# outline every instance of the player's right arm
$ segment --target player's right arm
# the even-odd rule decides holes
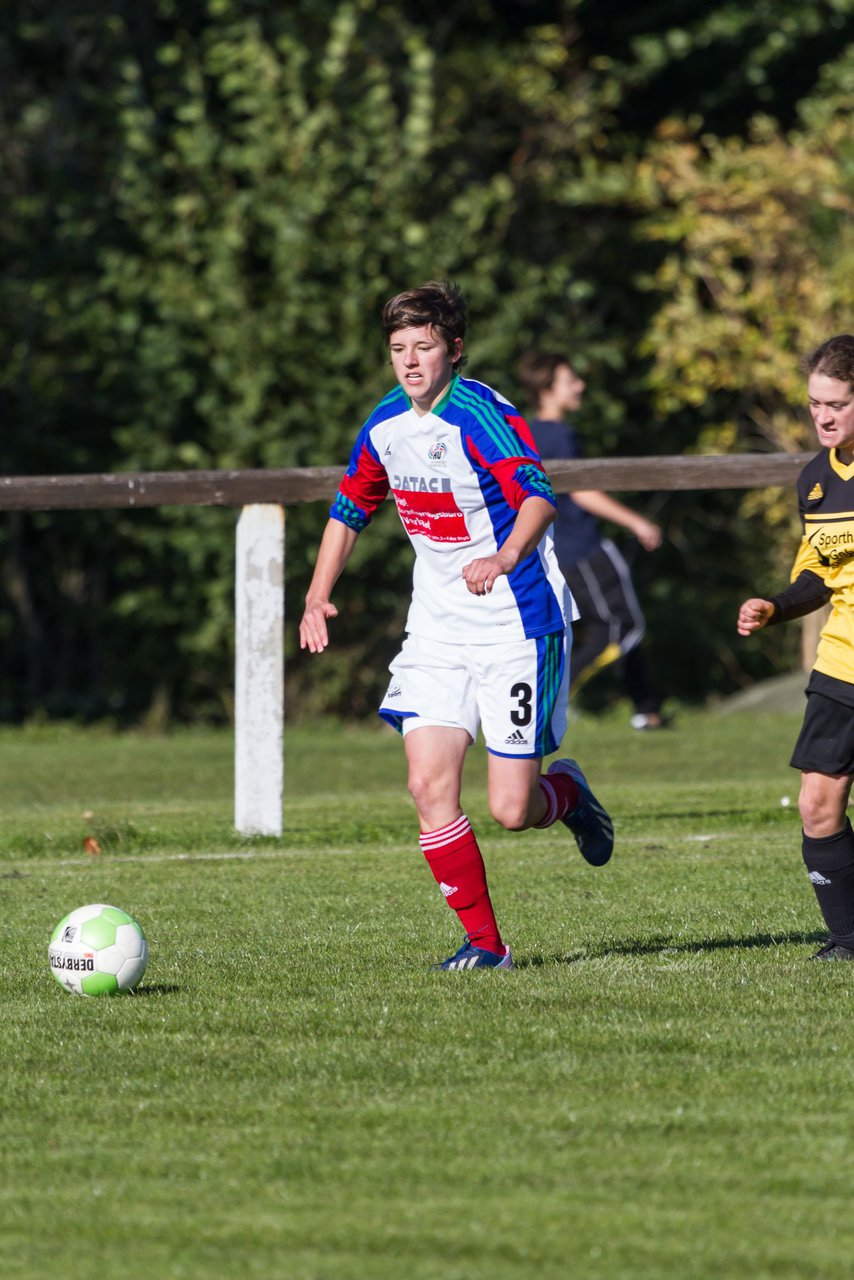
[[[833,591],[825,585],[822,567],[817,554],[808,539],[804,537],[795,561],[789,586],[770,598],[752,598],[745,601],[740,607],[737,624],[738,634],[747,636],[767,625],[785,622],[802,617],[822,607],[830,600]]]
[[[339,615],[330,598],[334,586],[350,557],[359,534],[369,523],[374,512],[389,493],[389,481],[371,438],[372,415],[362,428],[352,451],[349,466],[336,494],[318,552],[313,577],[306,596],[306,604],[300,627],[300,648],[315,653],[322,652],[329,644],[327,621]]]
[[[781,623],[800,618],[824,606],[831,599],[832,591],[825,583],[826,563],[822,561],[809,537],[804,532],[791,570],[789,587],[769,598],[752,598],[744,601],[739,610],[737,628],[739,635],[747,636],[767,625]],[[801,473],[797,484],[799,513],[803,530],[806,505],[815,480],[815,458]]]
[[[746,636],[759,629],[772,623],[781,623],[802,617],[822,607],[830,601],[832,593],[820,576],[808,570],[802,570],[787,589],[770,599],[752,598],[742,604],[739,611],[737,629],[740,635]]]
[[[348,561],[359,533],[336,518],[329,518],[319,548],[313,576],[306,597],[305,609],[300,625],[300,648],[315,653],[324,651],[329,642],[327,620],[336,617],[338,612],[330,597],[334,586]]]
[[[767,625],[774,615],[775,607],[771,601],[763,598],[750,598],[742,603],[739,610],[737,622],[737,630],[740,635],[747,636]]]

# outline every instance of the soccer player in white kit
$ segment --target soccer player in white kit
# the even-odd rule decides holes
[[[481,726],[488,753],[488,797],[491,816],[506,829],[543,828],[560,820],[571,830],[583,856],[594,866],[607,862],[613,850],[613,825],[574,760],[555,760],[543,776],[542,758],[556,751],[565,731],[569,675],[567,623],[574,607],[554,554],[549,528],[555,516],[555,498],[525,421],[505,399],[486,385],[460,376],[466,321],[465,303],[457,286],[440,280],[394,296],[383,309],[383,327],[398,385],[374,409],[359,433],[322,538],[300,628],[300,647],[319,654],[328,646],[328,621],[338,615],[330,596],[360,533],[390,491],[416,554],[412,597],[402,650],[390,665],[391,679],[378,713],[403,733],[409,784],[420,822],[420,845],[438,886],[464,928],[463,946],[440,969],[513,968],[510,947],[503,942],[490,898],[482,855],[460,802],[464,759]]]

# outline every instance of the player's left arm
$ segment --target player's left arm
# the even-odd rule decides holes
[[[555,518],[556,511],[552,502],[535,494],[525,498],[518,511],[512,530],[500,548],[492,556],[478,558],[463,567],[462,575],[470,592],[476,596],[490,593],[497,578],[503,575],[509,575],[536,547]]]

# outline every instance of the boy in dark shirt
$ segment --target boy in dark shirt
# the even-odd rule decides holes
[[[572,656],[572,692],[605,667],[619,660],[625,689],[633,707],[632,728],[653,730],[664,726],[660,699],[650,686],[640,644],[647,629],[626,562],[616,545],[601,533],[598,520],[605,519],[627,528],[648,552],[661,545],[662,532],[658,525],[601,491],[588,490],[557,495],[557,516],[552,532],[558,561],[579,609],[580,621],[574,629]],[[585,385],[564,355],[536,351],[528,353],[520,363],[519,376],[536,409],[529,424],[542,459],[577,458],[583,456],[579,438],[566,416],[578,410]]]

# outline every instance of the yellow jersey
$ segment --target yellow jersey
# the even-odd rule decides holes
[[[791,573],[792,583],[803,573],[809,573],[821,579],[830,594],[831,614],[821,633],[814,670],[836,679],[854,685],[854,462],[847,465],[840,460],[835,449],[824,449],[811,460],[802,471],[797,486],[799,507],[804,533]]]

